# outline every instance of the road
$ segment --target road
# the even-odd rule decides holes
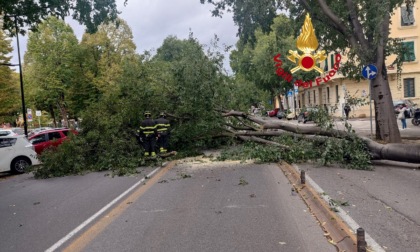
[[[328,243],[319,225],[299,196],[291,193],[291,185],[276,164],[259,165],[250,163],[220,162],[207,163],[200,159],[191,159],[180,163],[171,169],[139,168],[140,173],[135,176],[111,178],[107,173],[93,173],[82,176],[73,176],[36,181],[30,174],[0,177],[0,251],[196,251],[335,251],[334,247]],[[307,181],[328,201],[333,198],[340,215],[348,221],[354,230],[362,226],[371,238],[368,242],[377,251],[417,251],[420,244],[420,204],[417,199],[420,192],[419,170],[382,166],[376,166],[374,171],[347,170],[336,167],[319,167],[315,164],[298,164],[295,168],[307,171]],[[352,123],[356,131],[371,129],[367,120],[352,119]],[[415,136],[420,128],[410,127],[402,132],[407,135]],[[157,171],[149,180],[144,177],[153,171]]]
[[[419,165],[412,165],[413,169],[403,168],[397,161],[394,166],[380,165],[373,165],[373,171],[348,170],[336,166],[326,167],[320,167],[315,164],[300,164],[294,166],[298,171],[305,170],[309,181],[315,184],[319,194],[325,194],[325,200],[331,200],[346,204],[338,206],[342,218],[348,218],[350,223],[353,223],[353,230],[362,227],[373,238],[373,242],[377,243],[376,251],[419,251],[420,243],[420,203],[417,198],[420,193],[420,172]],[[408,128],[403,131],[400,127],[400,132],[403,142],[420,143],[420,126],[414,126],[409,120],[407,124]],[[371,132],[370,120],[366,118],[356,118],[348,121],[358,135],[369,137]],[[338,120],[335,123],[337,129],[344,129],[344,121]],[[375,134],[375,120],[372,121],[373,134]],[[308,123],[299,125],[306,126],[313,125],[313,121]],[[297,120],[291,120],[290,123],[297,124]],[[400,121],[398,124],[401,128]]]
[[[395,251],[414,252],[419,251],[420,243],[420,203],[418,199],[420,192],[420,170],[416,169],[410,169],[387,166],[375,166],[373,171],[350,170],[332,166],[330,167],[319,167],[313,164],[301,164],[297,166],[300,170],[305,170],[308,177],[319,186],[318,192],[335,201],[343,218],[351,217],[357,224],[355,228],[362,227],[381,247],[385,251]]]
[[[210,251],[336,251],[334,246],[327,242],[323,231],[299,196],[291,193],[291,186],[277,164],[258,165],[251,163],[246,164],[237,162],[207,162],[192,159],[179,164],[170,169],[162,170],[151,178],[141,183],[125,197],[91,222],[79,227],[87,220],[123,192],[143,179],[145,174],[133,177],[111,178],[100,173],[44,180],[35,180],[27,175],[11,177],[0,181],[0,208],[2,223],[0,230],[1,251]]]

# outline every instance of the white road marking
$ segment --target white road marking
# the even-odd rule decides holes
[[[133,190],[138,186],[142,184],[146,179],[147,178],[149,178],[155,174],[162,167],[158,167],[147,175],[146,178],[143,178],[131,187],[117,197],[101,209],[96,213],[86,220],[84,222],[74,229],[68,234],[53,245],[44,252],[52,252],[59,248],[61,246],[93,221],[99,216],[110,208],[121,199]]]
[[[358,223],[347,214],[341,207],[337,206],[334,207],[338,210],[338,215],[349,225],[352,230],[355,235],[356,233],[358,228],[361,227]],[[306,173],[305,177],[306,181],[308,181],[311,185],[321,196],[327,203],[329,203],[331,199],[328,195],[323,194],[324,190],[313,180]],[[385,250],[368,234],[365,230],[365,239],[368,245],[376,252],[385,252]],[[299,172],[300,171],[297,165],[293,164],[292,166]]]

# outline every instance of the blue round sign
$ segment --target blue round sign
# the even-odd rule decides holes
[[[362,76],[367,79],[375,79],[377,75],[378,71],[376,66],[371,64],[368,65],[363,67],[362,72]]]

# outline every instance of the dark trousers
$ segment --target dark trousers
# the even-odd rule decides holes
[[[164,132],[159,134],[158,142],[158,146],[159,146],[161,152],[166,152],[168,148],[168,141],[169,137],[168,133]]]
[[[345,112],[346,119],[350,118],[349,117],[349,112],[351,111],[348,110],[343,111]]]
[[[145,136],[144,139],[143,146],[145,150],[145,155],[152,155],[152,152],[155,152],[156,142],[156,138],[154,134],[150,134],[152,135]]]

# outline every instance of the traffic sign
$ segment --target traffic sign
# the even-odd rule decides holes
[[[42,115],[41,111],[40,110],[36,110],[36,116],[39,117]]]
[[[370,79],[375,79],[377,75],[378,71],[375,65],[370,64],[368,65],[363,67],[362,72],[362,76],[367,79],[372,80]]]

